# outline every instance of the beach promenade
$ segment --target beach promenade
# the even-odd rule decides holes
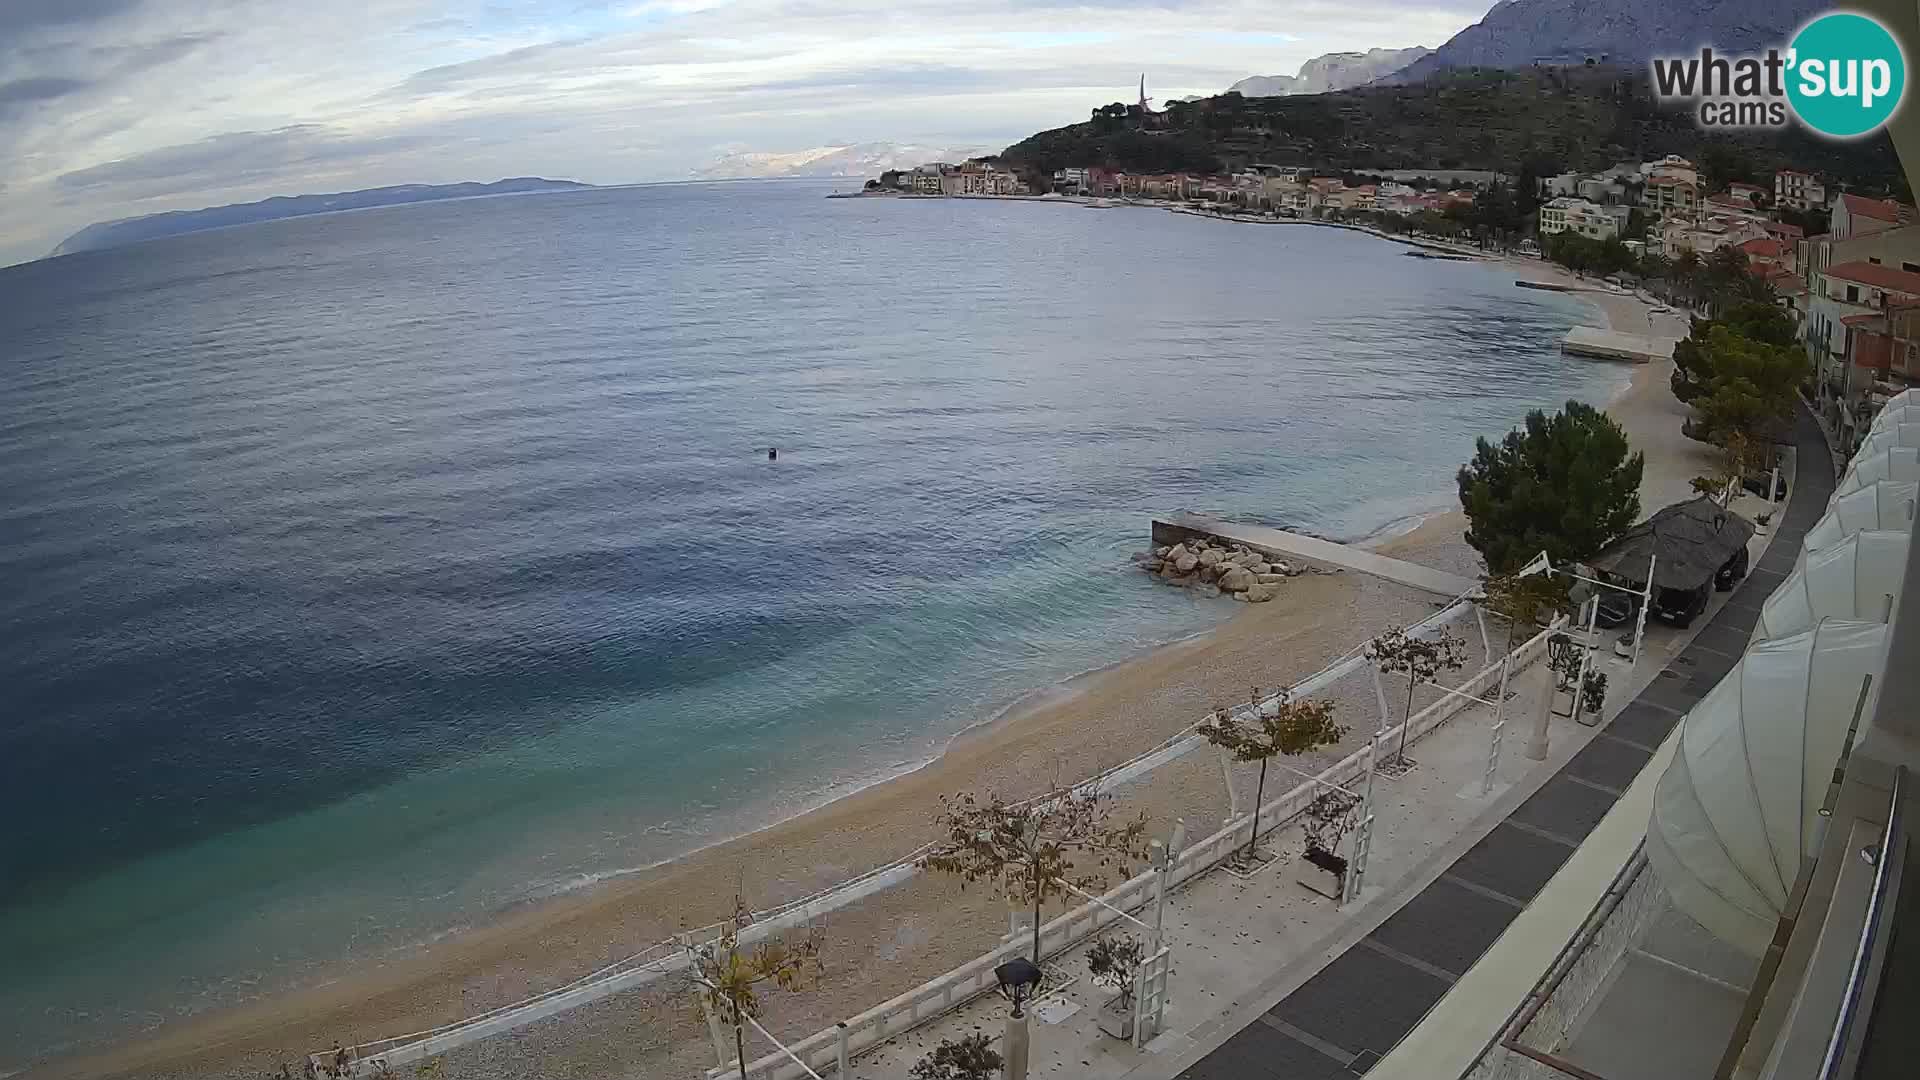
[[[1801,539],[1825,510],[1835,486],[1827,443],[1810,415],[1800,410],[1795,430],[1798,470],[1791,498],[1765,554],[1678,654],[1575,755],[1467,850],[1438,868],[1430,883],[1323,967],[1306,960],[1279,969],[1267,994],[1238,1004],[1204,1034],[1196,1034],[1190,1064],[1144,1066],[1130,1076],[1187,1080],[1324,1080],[1368,1074],[1479,961],[1627,791],[1685,715],[1738,661],[1766,597],[1792,570]],[[1401,1062],[1395,1076],[1451,1076],[1425,1060]]]

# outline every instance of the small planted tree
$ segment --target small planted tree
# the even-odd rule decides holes
[[[1343,789],[1331,788],[1324,791],[1307,807],[1302,816],[1302,828],[1308,850],[1334,854],[1348,829],[1352,813],[1361,801],[1359,797]]]
[[[1565,601],[1568,589],[1563,581],[1546,574],[1522,575],[1490,575],[1484,579],[1482,605],[1507,621],[1506,653],[1512,653],[1524,626],[1532,626],[1541,607],[1557,606]]]
[[[1581,697],[1583,710],[1595,716],[1602,714],[1607,689],[1608,677],[1604,672],[1588,671],[1585,677]]]
[[[962,886],[979,881],[991,882],[1012,902],[1032,907],[1032,962],[1041,963],[1040,925],[1045,902],[1068,894],[1068,886],[1091,890],[1103,886],[1111,870],[1127,876],[1131,862],[1146,858],[1146,823],[1144,814],[1118,825],[1111,823],[1113,797],[1092,788],[1061,787],[1022,803],[1009,803],[990,795],[983,801],[968,793],[945,801],[938,822],[948,841],[941,849],[921,859],[920,868],[960,877]]]
[[[916,1080],[995,1080],[1003,1065],[1003,1058],[993,1047],[993,1038],[983,1033],[977,1032],[957,1039],[945,1039],[912,1067],[911,1076]]]
[[[1465,664],[1465,641],[1443,630],[1431,638],[1410,636],[1404,628],[1393,626],[1369,642],[1364,653],[1383,673],[1405,675],[1407,679],[1407,697],[1395,763],[1401,765],[1408,764],[1405,754],[1415,689],[1421,683],[1432,683],[1440,674],[1460,669]]]
[[[759,991],[767,983],[787,991],[801,989],[808,979],[817,978],[821,966],[818,940],[812,931],[796,939],[768,939],[750,947],[740,944],[740,931],[752,923],[752,915],[737,896],[733,917],[717,938],[704,944],[687,946],[688,968],[701,1006],[733,1028],[739,1074],[745,1080],[748,1065],[744,1045],[744,1027],[749,1019],[760,1015]]]
[[[1208,742],[1232,754],[1240,762],[1258,762],[1260,767],[1253,813],[1252,832],[1244,858],[1253,861],[1259,837],[1258,824],[1269,760],[1277,754],[1293,756],[1339,742],[1348,729],[1334,722],[1335,703],[1329,700],[1295,700],[1284,688],[1272,702],[1260,703],[1258,687],[1252,690],[1249,707],[1238,717],[1223,707],[1197,730]]]
[[[1131,1007],[1139,967],[1144,957],[1144,947],[1141,941],[1127,935],[1102,936],[1089,946],[1085,958],[1089,973],[1095,983],[1117,991],[1119,1006]]]

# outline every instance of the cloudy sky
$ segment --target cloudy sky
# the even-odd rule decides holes
[[[1156,98],[1217,92],[1247,74],[1292,73],[1304,59],[1333,50],[1437,44],[1484,13],[1487,0],[731,0],[350,0],[0,0],[0,265],[41,256],[68,233],[93,221],[291,193],[534,174],[606,183],[677,179],[729,150],[789,151],[859,141],[1000,146],[1039,129],[1083,119],[1092,106],[1123,98],[1143,71]]]

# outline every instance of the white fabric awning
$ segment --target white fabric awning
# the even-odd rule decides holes
[[[1858,460],[1891,448],[1900,447],[1920,447],[1920,422],[1897,422],[1872,430],[1855,452],[1854,459]]]
[[[1890,399],[1873,418],[1869,431],[1876,432],[1897,424],[1920,422],[1920,395],[1909,389]]]
[[[1837,487],[1835,497],[1844,495],[1881,480],[1920,481],[1920,449],[1908,447],[1895,447],[1871,454],[1857,455],[1852,461]]]
[[[1740,663],[1684,718],[1678,750],[1657,786],[1646,842],[1649,861],[1677,907],[1722,939],[1756,956],[1766,949],[1804,858],[1817,852],[1822,819],[1817,815],[1849,731],[1864,676],[1881,672],[1887,627],[1879,624],[1828,620],[1812,630],[1750,646]]]
[[[1825,514],[1807,533],[1803,542],[1804,551],[1810,553],[1836,544],[1854,533],[1866,530],[1908,530],[1912,529],[1916,498],[1920,498],[1920,485],[1912,481],[1883,480],[1834,498]]]
[[[1884,622],[1889,609],[1888,596],[1899,597],[1907,559],[1910,534],[1903,530],[1859,531],[1840,543],[1816,552],[1803,552],[1794,570],[1764,602],[1753,635],[1755,641],[1784,637],[1810,629],[1824,619]]]

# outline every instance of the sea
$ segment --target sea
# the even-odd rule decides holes
[[[1155,585],[1129,564],[1156,513],[1188,508],[1350,539],[1375,535],[1454,504],[1454,473],[1480,436],[1498,437],[1531,408],[1609,397],[1624,371],[1561,355],[1559,337],[1592,315],[1573,297],[1515,288],[1513,267],[1406,258],[1404,245],[1337,228],[1241,225],[1157,210],[984,200],[827,199],[832,183],[762,182],[648,186],[410,205],[206,232],[0,269],[0,1012],[0,1071],[328,974],[797,813],[929,760],[958,732],[1067,677],[1217,625],[1234,607]]]

